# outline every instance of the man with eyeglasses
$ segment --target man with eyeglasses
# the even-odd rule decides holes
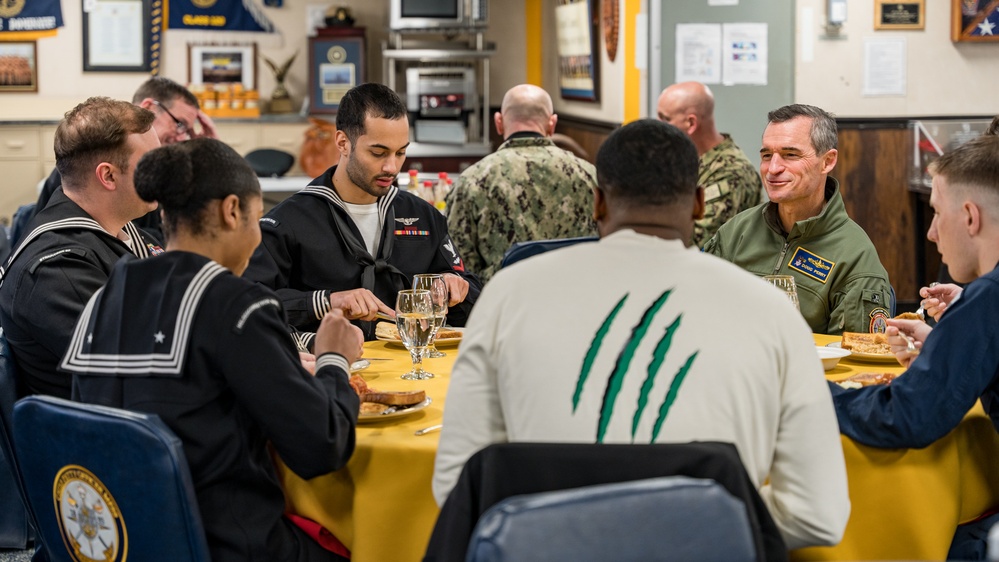
[[[218,132],[214,123],[200,108],[197,98],[183,86],[168,78],[158,76],[149,79],[140,86],[133,95],[132,103],[151,112],[156,116],[151,126],[162,145],[167,145],[199,137],[218,138]],[[58,169],[54,169],[50,175],[44,182],[33,212],[32,218],[46,206],[53,193],[61,186],[62,182]],[[146,216],[133,222],[138,226],[162,241],[162,230],[158,211],[154,210]],[[26,232],[11,232],[11,244],[13,247]]]

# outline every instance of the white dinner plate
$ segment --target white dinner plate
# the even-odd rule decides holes
[[[359,414],[358,423],[381,421],[393,418],[401,417],[410,415],[422,410],[432,403],[431,397],[427,396],[422,402],[408,407],[397,407],[397,409],[388,413],[374,414]]]
[[[843,359],[883,363],[896,363],[898,362],[894,354],[879,354],[863,353],[851,350],[851,355]],[[842,342],[834,342],[827,344],[827,347],[836,348],[841,348]]]
[[[438,347],[457,346],[461,341],[463,337],[457,337],[453,338],[440,338],[436,340],[435,345]],[[388,338],[376,335],[376,339],[398,347],[404,347],[403,341],[393,338]],[[464,328],[446,328],[450,331],[464,332]]]

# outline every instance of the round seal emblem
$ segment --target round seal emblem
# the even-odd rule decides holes
[[[340,64],[346,62],[347,57],[347,53],[345,49],[341,46],[332,46],[327,52],[327,60],[331,63],[336,64]]]
[[[66,465],[55,476],[53,495],[57,517],[64,543],[74,562],[124,562],[127,557],[127,534],[124,522],[116,502],[111,494],[99,479],[84,467],[76,465]]]
[[[21,13],[25,5],[26,0],[0,0],[0,17],[14,17]]]
[[[216,4],[217,0],[192,0],[192,2],[196,7],[201,8],[209,8]]]

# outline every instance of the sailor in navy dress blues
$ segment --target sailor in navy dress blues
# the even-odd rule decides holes
[[[275,290],[283,302],[291,325],[300,330],[311,332],[330,308],[341,308],[348,317],[364,321],[374,320],[376,312],[393,313],[397,291],[411,287],[414,274],[443,272],[450,294],[449,324],[463,326],[481,287],[477,278],[466,270],[459,251],[448,234],[446,219],[432,205],[392,185],[403,163],[409,142],[406,110],[396,93],[381,84],[365,84],[349,90],[339,105],[335,140],[341,160],[303,190],[276,206],[261,221],[262,240],[244,276]],[[367,339],[374,339],[374,323],[362,323]]]
[[[73,374],[73,399],[157,414],[183,442],[212,558],[215,562],[255,560],[280,561],[344,560],[321,546],[283,515],[285,503],[268,447],[269,442],[288,468],[306,480],[341,468],[353,454],[359,399],[348,383],[348,363],[360,356],[362,336],[337,310],[325,317],[315,339],[318,358],[314,377],[303,367],[275,293],[240,276],[260,238],[258,222],[263,210],[260,187],[251,169],[234,150],[214,139],[198,139],[153,150],[140,164],[136,174],[137,189],[144,198],[159,200],[163,210],[168,252],[154,259],[119,261],[104,288],[95,293],[81,315],[60,368]]]
[[[55,155],[64,180],[64,189],[56,192],[43,210],[30,221],[25,237],[16,248],[0,272],[0,323],[11,347],[18,370],[19,395],[42,394],[70,398],[70,378],[57,371],[57,366],[69,343],[72,327],[90,296],[105,283],[113,266],[122,256],[133,255],[142,258],[162,251],[157,242],[130,222],[155,208],[155,204],[139,199],[132,185],[132,173],[140,157],[159,144],[151,124],[155,115],[129,103],[102,98],[91,98],[68,113],[57,129],[55,136]]]

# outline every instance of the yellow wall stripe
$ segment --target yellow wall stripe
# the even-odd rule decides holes
[[[641,0],[624,0],[620,20],[622,29],[619,38],[623,42],[624,62],[623,123],[627,123],[638,119],[641,115],[641,72],[636,66],[635,38],[636,30],[636,16],[641,12]]]
[[[525,12],[526,58],[525,62],[526,78],[526,83],[532,84],[541,87],[543,76],[542,34],[543,0],[525,0]]]

